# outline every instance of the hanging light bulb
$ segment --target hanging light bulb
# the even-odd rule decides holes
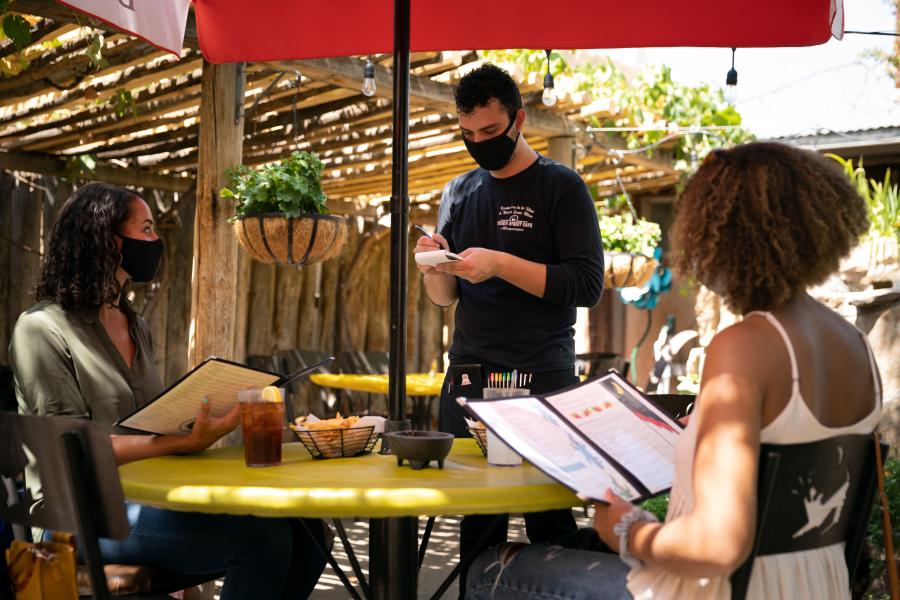
[[[550,71],[550,58],[551,50],[545,50],[547,58],[547,74],[545,75],[543,85],[542,102],[545,106],[550,107],[554,106],[557,102],[557,98],[554,87],[554,79]]]
[[[372,97],[376,92],[375,73],[375,67],[370,56],[366,62],[364,68],[364,76],[362,88],[362,93],[366,96]]]
[[[726,87],[724,91],[724,98],[729,105],[733,105],[736,103],[738,96],[737,84],[738,80],[738,74],[734,66],[736,48],[732,48],[732,65],[726,76]]]

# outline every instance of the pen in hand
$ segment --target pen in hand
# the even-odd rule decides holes
[[[440,246],[443,248],[443,245],[438,242],[433,237],[430,233],[429,233],[422,227],[419,225],[415,224],[412,226],[416,229],[426,237],[436,242]]]

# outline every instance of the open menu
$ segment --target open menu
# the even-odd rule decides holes
[[[238,402],[238,391],[250,387],[259,388],[274,384],[280,379],[281,375],[223,359],[210,357],[164,391],[151,402],[130,415],[120,420],[117,425],[146,433],[165,434],[187,433],[191,430],[203,397],[208,397],[211,417],[220,417],[230,411]]]
[[[674,477],[674,448],[683,427],[612,370],[607,374],[548,396],[493,399],[458,399],[457,401],[525,459],[551,477],[570,488],[583,499],[601,502],[607,489],[630,501],[638,501],[669,491]]]

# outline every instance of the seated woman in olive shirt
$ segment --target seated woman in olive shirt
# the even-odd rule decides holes
[[[164,247],[155,232],[150,208],[136,193],[107,184],[93,183],[79,188],[62,207],[52,230],[36,294],[38,302],[19,317],[9,346],[20,413],[87,418],[109,428],[114,453],[119,464],[157,456],[201,451],[237,426],[238,407],[222,417],[212,417],[205,399],[197,398],[198,414],[193,431],[184,435],[129,435],[112,424],[149,402],[164,388],[154,360],[148,324],[129,307],[123,292],[128,281],[149,282],[155,277]],[[227,572],[221,598],[305,598],[310,594],[326,564],[298,520],[178,512],[128,504],[131,533],[125,540],[101,539],[101,550],[107,562],[146,565],[194,575]],[[323,522],[309,519],[306,525],[322,544]],[[36,473],[26,474],[33,492],[40,493]]]

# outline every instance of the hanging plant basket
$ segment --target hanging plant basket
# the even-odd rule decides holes
[[[604,252],[605,271],[604,276],[604,287],[608,289],[628,287],[641,287],[649,281],[658,265],[657,261],[652,257],[640,254],[620,252]]]
[[[280,213],[267,213],[265,214],[249,214],[237,217],[233,224],[235,234],[242,247],[255,259],[270,264],[301,266],[324,261],[334,257],[342,248],[348,237],[345,217],[336,215],[312,213],[294,217],[286,217]]]

